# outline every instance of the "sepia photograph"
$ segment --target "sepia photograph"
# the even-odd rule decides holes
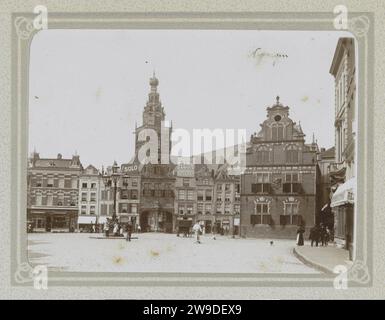
[[[42,30],[33,39],[30,50],[29,95],[29,153],[27,175],[27,204],[28,260],[33,265],[43,265],[53,270],[67,271],[130,272],[249,273],[332,273],[336,266],[350,266],[355,256],[355,190],[357,114],[356,46],[354,36],[343,31],[178,30]]]

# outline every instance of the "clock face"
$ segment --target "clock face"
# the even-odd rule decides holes
[[[280,115],[276,115],[274,118],[275,122],[276,120],[277,122],[281,120],[281,116]]]

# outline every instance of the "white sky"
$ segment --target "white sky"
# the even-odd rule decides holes
[[[134,153],[134,135],[135,121],[140,125],[142,121],[142,112],[149,90],[149,80],[154,68],[160,83],[158,88],[167,119],[173,121],[173,127],[191,130],[195,128],[223,128],[246,129],[248,138],[266,118],[266,107],[273,104],[278,94],[282,103],[290,107],[290,118],[301,123],[307,142],[311,142],[313,131],[320,147],[331,147],[334,143],[334,81],[329,70],[338,38],[349,34],[337,31],[333,32],[206,30],[45,30],[36,34],[31,46],[29,114],[29,146],[30,152],[35,148],[41,157],[55,157],[59,152],[66,158],[77,152],[84,166],[92,164],[99,168],[103,165],[111,165],[114,160],[120,163],[128,162]],[[268,56],[258,60],[249,54],[259,47],[259,52],[284,54],[288,56],[275,61]]]

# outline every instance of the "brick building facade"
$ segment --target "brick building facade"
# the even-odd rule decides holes
[[[271,107],[267,107],[267,119],[262,123],[260,133],[252,135],[246,153],[246,168],[241,178],[241,236],[270,237],[294,237],[299,224],[304,224],[307,229],[315,224],[315,218],[319,208],[316,195],[318,186],[319,169],[317,163],[317,155],[318,149],[315,142],[309,145],[305,144],[305,136],[300,125],[289,118],[289,107],[282,105],[277,97],[276,103]]]
[[[79,156],[75,155],[70,159],[63,159],[61,154],[58,154],[57,158],[40,158],[38,153],[34,152],[30,159],[27,174],[28,183],[27,184],[28,191],[27,206],[27,218],[28,224],[32,226],[33,231],[52,232],[64,232],[75,231],[77,226],[78,210],[79,177],[83,169]]]

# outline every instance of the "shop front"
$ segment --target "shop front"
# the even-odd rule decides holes
[[[140,227],[143,232],[159,232],[172,233],[173,229],[173,217],[171,212],[168,211],[150,210],[148,211],[142,211],[140,215]]]
[[[94,228],[96,232],[96,226],[97,220],[96,216],[79,216],[78,219],[78,225],[77,230],[80,232],[94,232]]]
[[[334,193],[332,197],[330,206],[332,210],[334,217],[334,239],[337,245],[342,247],[349,251],[349,256],[352,261],[354,258],[354,225],[355,221],[354,216],[354,204],[355,184],[356,182],[354,178],[353,178],[338,186]]]
[[[29,225],[31,225],[30,229],[33,230],[30,232],[75,232],[77,225],[78,214],[77,210],[68,210],[65,209],[61,210],[30,210],[27,215],[27,220]]]

